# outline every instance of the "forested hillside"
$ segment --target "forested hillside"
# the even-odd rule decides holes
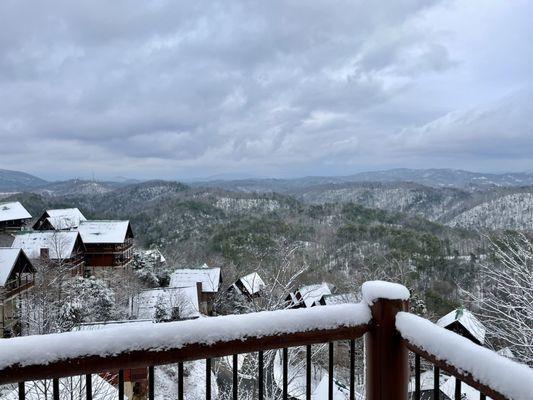
[[[85,191],[80,195],[51,196],[23,193],[11,197],[23,202],[34,216],[47,207],[79,207],[87,217],[98,219],[130,219],[138,244],[144,248],[159,248],[174,267],[206,263],[222,265],[230,278],[251,270],[272,270],[290,258],[292,262],[307,266],[301,280],[309,282],[327,280],[346,291],[363,279],[388,275],[417,286],[424,294],[431,310],[439,311],[455,301],[457,294],[455,290],[458,279],[468,284],[468,274],[475,272],[476,260],[485,253],[484,242],[476,232],[447,226],[405,213],[365,207],[351,202],[338,202],[322,204],[308,204],[290,196],[234,192],[213,188],[192,188],[176,182],[153,181],[114,189],[103,193],[98,190],[88,196]]]

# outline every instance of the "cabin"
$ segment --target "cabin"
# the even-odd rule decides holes
[[[29,232],[24,232],[16,235],[11,248],[23,249],[27,256],[32,260],[51,265],[69,269],[72,276],[83,275],[85,266],[84,258],[83,254],[85,249],[83,242],[79,233],[75,231],[33,231]]]
[[[219,290],[220,285],[222,282],[221,271],[220,267],[210,268],[205,263],[202,267],[194,269],[179,269],[171,274],[169,287],[186,287],[193,286],[200,282],[201,286],[200,312],[206,315],[210,315],[212,314],[215,297]]]
[[[145,397],[148,387],[148,373],[147,368],[124,369],[124,394],[129,399]],[[152,319],[140,319],[138,320],[129,320],[107,321],[88,323],[81,324],[72,328],[72,332],[81,332],[98,331],[117,328],[130,327],[144,329],[150,329],[153,325]],[[116,373],[106,373],[93,376],[98,377],[97,382],[101,379],[116,390],[108,395],[101,400],[113,399],[118,398],[117,390],[118,382],[118,378]],[[107,384],[103,386],[107,389]]]
[[[195,285],[184,287],[172,287],[151,289],[142,291],[132,299],[131,309],[132,317],[139,319],[149,319],[158,322],[165,322],[181,320],[194,319],[200,317],[201,282]]]
[[[67,208],[65,209],[54,209],[46,210],[33,225],[33,230],[67,230],[78,229],[80,222],[87,220],[78,208]]]
[[[32,216],[24,207],[20,202],[5,202],[0,204],[0,231],[19,231],[28,224],[31,220]]]
[[[324,296],[332,295],[331,288],[330,290],[331,285],[325,282],[320,283],[322,284],[316,284],[303,286],[299,288],[295,293],[291,293],[287,296],[286,300],[289,304],[289,308],[307,308],[324,304]]]
[[[421,373],[419,377],[420,381],[420,392],[419,396],[420,400],[433,400],[435,396],[434,395],[434,370],[428,370]],[[442,391],[442,386],[449,380],[450,376],[441,373],[439,376],[439,400],[449,400],[454,399],[453,394],[451,397]],[[412,377],[409,382],[408,389],[409,399],[415,399],[416,384],[415,377]],[[479,393],[477,400],[479,400]]]
[[[80,221],[78,229],[85,247],[85,260],[87,269],[94,273],[101,268],[127,268],[133,259],[133,243],[134,235],[129,221],[113,220],[92,220],[88,221]]]
[[[344,293],[340,294],[334,294],[324,295],[319,301],[319,305],[335,305],[342,304],[359,303],[361,300],[360,296],[358,296],[354,293]]]
[[[483,345],[485,341],[486,328],[483,325],[471,312],[463,308],[458,308],[439,319],[436,324],[439,326],[454,332],[469,339],[479,345]]]
[[[243,295],[249,298],[252,298],[260,296],[260,293],[266,286],[264,282],[257,272],[253,272],[238,279],[228,290],[234,290]]]
[[[35,269],[27,255],[20,249],[4,248],[0,248],[0,337],[9,337],[18,335],[20,332],[20,317],[18,314],[18,308],[19,298],[34,286],[34,279]]]

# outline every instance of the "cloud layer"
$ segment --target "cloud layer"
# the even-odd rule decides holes
[[[215,1],[22,1],[8,0],[0,3],[0,168],[19,169],[51,178],[99,176],[187,178],[228,172],[277,176],[317,174],[343,174],[365,169],[396,167],[459,167],[480,170],[504,170],[531,169],[533,159],[532,82],[533,27],[527,21],[533,9],[526,1],[509,3],[493,1],[465,2],[410,0],[400,2],[320,1],[219,2]]]

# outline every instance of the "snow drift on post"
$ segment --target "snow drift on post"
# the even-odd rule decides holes
[[[208,345],[223,341],[242,340],[252,337],[256,338],[302,332],[360,326],[370,322],[371,316],[369,308],[364,304],[342,304],[344,305],[325,306],[308,309],[269,311],[239,315],[233,315],[176,322],[154,324],[154,327],[134,326],[111,328],[104,331],[87,331],[20,337],[0,341],[0,370],[13,365],[41,365],[66,359],[93,355],[108,356],[139,350],[165,350],[171,348],[180,348],[189,344],[198,343]]]
[[[379,298],[391,300],[408,300],[410,296],[409,290],[404,286],[400,284],[377,280],[375,281],[368,281],[362,284],[362,296],[365,303],[371,306]]]
[[[480,383],[490,387],[508,398],[516,400],[532,400],[533,370],[524,365],[514,362],[459,335],[443,328],[425,319],[406,312],[399,312],[396,317],[396,326],[402,337],[418,347],[453,366],[459,370],[469,374]]]

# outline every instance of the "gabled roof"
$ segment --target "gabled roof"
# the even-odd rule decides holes
[[[220,268],[209,268],[205,263],[202,268],[192,269],[177,269],[170,277],[170,287],[178,287],[193,286],[198,282],[202,282],[202,292],[211,293],[218,292],[221,279],[220,274]]]
[[[62,230],[67,229],[77,228],[81,221],[85,221],[87,220],[78,208],[69,208],[65,209],[56,209],[46,210],[46,213],[48,216],[47,220],[54,229]]]
[[[137,318],[144,319],[154,319],[158,302],[161,303],[167,311],[169,318],[174,307],[179,307],[180,317],[185,318],[195,318],[200,316],[199,308],[198,293],[196,285],[192,286],[171,288],[173,287],[147,290],[143,291],[133,299],[133,309]]]
[[[78,230],[85,244],[117,244],[124,243],[128,233],[128,230],[131,234],[131,229],[129,221],[117,220],[92,220],[90,221],[81,221],[79,225]]]
[[[328,284],[325,281],[320,284],[316,284],[304,286],[301,287],[296,294],[299,295],[299,300],[303,302],[306,307],[311,307],[321,300],[323,296],[332,294]]]
[[[452,311],[441,318],[437,321],[437,325],[438,325],[444,328],[448,327],[456,321],[460,324],[475,338],[479,341],[479,343],[483,344],[485,339],[486,329],[483,325],[471,312],[467,310],[462,308],[457,309]]]
[[[13,220],[28,219],[32,218],[28,211],[24,208],[20,202],[8,202],[6,203],[0,203],[0,222]]]
[[[354,293],[346,293],[342,294],[337,294],[333,295],[333,294],[323,296],[325,304],[328,305],[332,305],[352,303],[358,303],[362,300]]]
[[[48,249],[49,252],[48,257],[52,260],[73,258],[76,242],[80,234],[75,231],[34,231],[17,234],[11,248],[18,249],[23,249],[30,259],[38,259],[41,255],[41,249]]]
[[[257,293],[261,291],[265,286],[264,282],[257,272],[254,272],[240,278],[239,280],[242,284],[248,293],[248,294],[252,295]]]
[[[0,248],[0,287],[6,284],[20,256],[25,256],[21,249],[7,248]]]

